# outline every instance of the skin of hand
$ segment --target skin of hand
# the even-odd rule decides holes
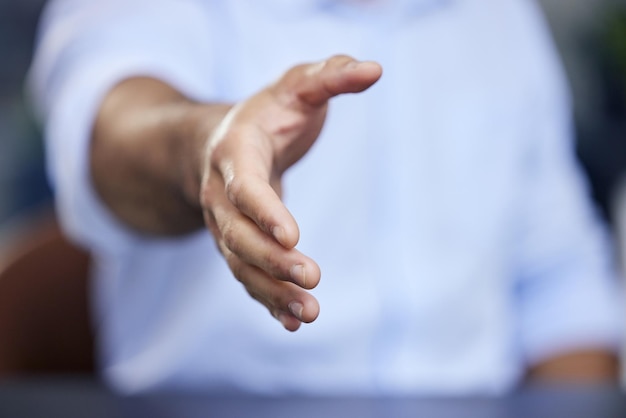
[[[281,200],[281,175],[310,149],[321,131],[330,99],[338,94],[362,92],[381,78],[382,70],[378,63],[357,61],[351,57],[338,55],[321,62],[298,65],[290,69],[274,83],[236,105],[194,102],[159,79],[136,77],[122,81],[107,94],[98,112],[93,130],[90,151],[90,171],[95,190],[112,213],[125,224],[142,234],[156,236],[182,235],[207,226],[233,273],[252,297],[262,303],[288,330],[296,331],[303,322],[313,322],[319,314],[319,303],[307,290],[314,288],[320,280],[320,269],[316,263],[295,248],[299,238],[298,225]]]
[[[299,65],[289,70],[278,81],[231,109],[211,135],[206,147],[204,164],[201,168],[200,200],[206,224],[212,233],[233,274],[243,284],[250,295],[267,307],[271,314],[290,331],[296,331],[302,322],[308,323],[315,320],[319,312],[318,301],[305,290],[314,288],[320,280],[320,269],[314,261],[294,248],[299,240],[298,224],[281,201],[281,175],[308,151],[319,135],[325,119],[329,99],[339,94],[361,92],[377,81],[381,75],[381,66],[372,62],[358,62],[348,56],[336,56],[320,63]]]

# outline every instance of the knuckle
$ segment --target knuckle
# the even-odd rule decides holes
[[[305,72],[310,68],[310,64],[299,64],[292,67],[284,74],[283,79],[287,81],[291,81],[295,78],[299,78],[301,74]]]
[[[258,215],[258,217],[255,221],[255,223],[260,230],[266,233],[271,234],[273,224],[267,219],[262,215]],[[264,254],[266,251],[270,251],[272,250],[266,247],[270,247],[266,244],[261,247],[261,248]]]
[[[229,179],[225,186],[226,193],[229,200],[236,206],[237,206],[240,199],[241,194],[245,193],[245,181],[239,176],[234,176],[230,179]]]
[[[221,229],[222,239],[227,249],[236,254],[239,254],[241,243],[239,229],[234,222],[226,222]]]
[[[351,56],[344,54],[339,54],[332,56],[329,60],[329,62],[340,64],[342,64],[353,59]]]
[[[262,261],[267,271],[271,272],[274,275],[281,280],[286,280],[290,274],[283,272],[282,265],[280,261],[280,257],[277,256],[276,251],[274,251],[267,245],[263,250],[261,257],[262,257]]]

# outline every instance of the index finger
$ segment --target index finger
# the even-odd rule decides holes
[[[258,135],[265,136],[259,129],[259,132],[249,132],[240,139],[246,151],[239,153],[229,154],[237,156],[229,159],[221,159],[218,169],[224,180],[227,197],[236,208],[252,220],[267,234],[274,237],[281,245],[288,249],[295,247],[299,239],[299,231],[296,221],[270,184],[271,164],[271,152],[263,150],[258,141],[250,138],[258,139]]]

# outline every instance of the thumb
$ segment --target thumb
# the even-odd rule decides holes
[[[340,94],[361,92],[373,85],[382,75],[382,67],[377,63],[369,61],[358,61],[351,57],[344,55],[338,55],[317,63],[303,64],[291,68],[272,88],[279,99],[285,100],[288,105],[295,106],[319,107],[326,104],[329,99]]]

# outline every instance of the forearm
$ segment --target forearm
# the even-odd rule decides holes
[[[112,89],[102,103],[95,122],[91,144],[90,167],[93,184],[101,199],[119,219],[139,232],[160,235],[179,235],[201,228],[204,224],[199,202],[200,168],[205,144],[214,127],[220,122],[231,106],[202,104],[191,101],[171,87],[157,80],[146,78],[132,78],[121,83]]]

